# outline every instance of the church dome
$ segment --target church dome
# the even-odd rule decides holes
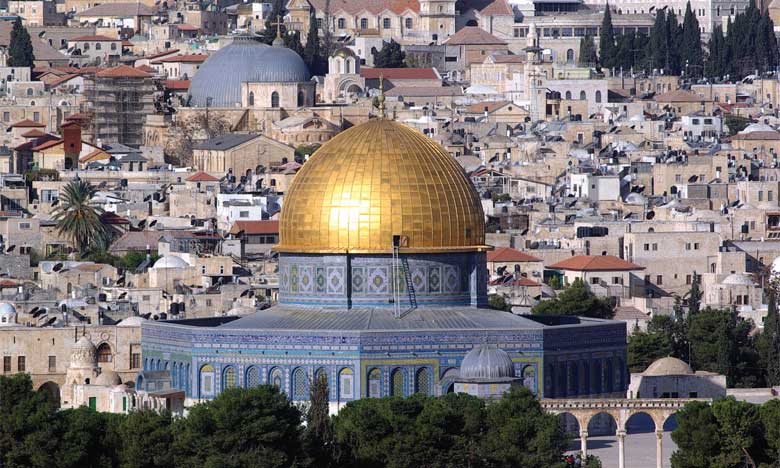
[[[239,36],[232,43],[213,54],[203,63],[192,78],[189,91],[191,105],[197,107],[235,107],[241,105],[241,84],[245,82],[280,82],[289,83],[310,81],[311,74],[300,56],[293,51],[282,46],[269,46],[250,36]]]
[[[349,48],[347,47],[342,47],[338,49],[331,55],[334,57],[339,57],[343,58],[352,57],[356,57],[355,53]]]
[[[17,313],[15,307],[9,303],[4,302],[0,304],[0,326],[11,326],[16,325],[17,319]]]
[[[459,377],[466,379],[486,379],[509,378],[515,377],[514,365],[510,357],[507,352],[497,347],[477,345],[465,355],[460,367]]]
[[[71,367],[77,368],[90,367],[94,367],[97,362],[97,349],[90,339],[90,338],[84,335],[74,344],[71,350]]]
[[[393,235],[399,235],[405,252],[416,253],[469,252],[485,249],[484,215],[478,194],[460,166],[441,146],[410,127],[387,119],[375,119],[340,133],[317,150],[297,173],[286,195],[280,218],[280,244],[275,247],[278,252],[323,253],[392,253]]]
[[[694,373],[693,369],[686,363],[679,359],[671,357],[665,357],[655,361],[644,371],[643,375],[648,376],[659,376],[682,375],[693,375]]]

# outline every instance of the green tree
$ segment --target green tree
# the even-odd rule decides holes
[[[686,77],[700,77],[704,70],[703,54],[701,40],[700,26],[695,14],[692,11],[690,1],[688,1],[683,22],[682,32],[679,45],[681,63],[685,68]]]
[[[615,302],[613,298],[602,298],[598,297],[578,278],[567,288],[562,291],[556,298],[540,302],[532,308],[532,313],[544,315],[572,315],[595,318],[601,318],[608,319],[614,317]]]
[[[650,54],[652,65],[650,67],[659,71],[666,67],[667,57],[667,46],[668,38],[666,18],[666,9],[661,9],[657,11],[653,27],[652,27],[649,40]]]
[[[327,375],[322,373],[315,378],[310,390],[310,401],[306,416],[307,425],[304,435],[304,443],[314,466],[324,468],[330,465],[333,459],[333,429],[329,411],[329,391]]]
[[[710,37],[708,44],[708,52],[705,64],[705,76],[712,78],[720,77],[724,75],[724,56],[726,52],[726,44],[722,26],[716,25]]]
[[[610,69],[615,66],[616,58],[616,43],[610,8],[609,4],[607,2],[602,22],[600,32],[599,55],[599,59],[601,66]]]
[[[713,458],[713,466],[731,467],[753,465],[749,462],[759,461],[766,446],[762,436],[761,422],[757,405],[736,400],[732,397],[716,400],[712,405],[712,412],[719,425],[718,450]]]
[[[30,374],[22,373],[10,376],[0,376],[0,467],[34,467],[55,466],[52,454],[56,449],[56,439],[59,433],[55,429],[57,406],[44,392],[37,392],[33,390]]]
[[[216,399],[193,406],[187,418],[178,421],[175,428],[174,449],[176,453],[176,466],[183,468],[197,466],[205,468],[282,467],[294,466],[300,458],[304,458],[301,441],[301,413],[276,386],[264,385],[249,389],[233,388],[225,389]]]
[[[90,205],[90,201],[97,191],[93,185],[86,181],[77,179],[66,185],[60,199],[59,204],[52,214],[56,224],[57,231],[62,235],[71,239],[81,254],[85,253],[88,247],[107,242],[111,235],[109,229],[101,220],[102,209]]]
[[[265,27],[261,35],[261,41],[269,45],[271,45],[277,37],[277,30],[282,37],[286,36],[287,29],[284,24],[277,25],[276,23],[282,22],[287,12],[285,0],[271,0],[271,10],[266,18]]]
[[[701,282],[701,277],[694,271],[692,274],[692,280],[691,287],[687,295],[688,303],[688,313],[691,315],[695,315],[699,313],[701,305],[703,294],[700,288]]]
[[[173,421],[170,413],[166,411],[159,413],[147,410],[133,411],[128,414],[119,428],[122,444],[119,456],[121,468],[165,468],[173,466],[174,455],[171,446],[173,442]]]
[[[14,67],[33,67],[35,59],[30,35],[21,22],[21,20],[18,16],[14,22],[11,34],[8,51],[8,65]]]
[[[679,48],[682,31],[673,9],[669,9],[666,16],[666,45],[665,50],[666,54],[664,70],[666,74],[679,75],[681,71],[680,52]]]
[[[492,294],[488,296],[488,301],[489,305],[495,309],[505,311],[511,311],[512,306],[508,301],[506,296],[503,294]]]
[[[374,59],[374,66],[378,68],[405,68],[406,66],[405,59],[406,55],[403,51],[400,44],[391,39],[389,43],[384,43],[382,48],[378,51],[374,51],[372,52]]]
[[[759,415],[763,428],[764,439],[766,442],[766,453],[769,459],[776,465],[780,462],[780,400],[772,399],[762,405],[759,409]]]
[[[678,427],[672,432],[671,437],[678,449],[672,454],[671,461],[673,468],[698,468],[712,466],[709,462],[713,454],[717,453],[719,449],[719,427],[710,405],[703,402],[693,402],[688,404],[676,414]]]
[[[763,331],[758,339],[759,344],[758,346],[761,358],[761,362],[767,384],[771,386],[776,386],[780,385],[780,318],[777,307],[777,294],[776,285],[772,284],[768,289],[768,308],[767,315],[764,321],[764,326]]]
[[[579,56],[579,66],[584,67],[592,67],[598,65],[598,56],[596,47],[592,36],[588,34],[580,41]]]
[[[627,349],[627,365],[631,373],[639,373],[644,371],[651,364],[658,359],[671,355],[672,348],[669,336],[663,333],[655,332],[643,332],[639,331],[634,333],[629,337]]]
[[[54,455],[54,466],[63,468],[78,467],[111,467],[118,466],[121,440],[118,434],[118,430],[124,416],[116,414],[98,412],[83,406],[79,408],[61,411],[57,416],[57,433],[58,447]]]
[[[326,65],[326,61],[322,53],[319,35],[319,30],[314,13],[312,12],[309,23],[309,28],[302,56],[310,71],[314,74],[322,74],[327,73],[327,68],[322,65]]]

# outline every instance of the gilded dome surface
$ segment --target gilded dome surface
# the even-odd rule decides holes
[[[394,234],[402,236],[402,251],[423,253],[476,251],[485,249],[484,216],[478,194],[458,163],[437,143],[408,126],[386,119],[375,119],[342,132],[318,149],[296,175],[285,197],[280,220],[280,244],[274,249],[281,252],[322,253],[391,253]]]

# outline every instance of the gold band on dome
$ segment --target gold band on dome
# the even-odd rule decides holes
[[[437,253],[485,251],[484,216],[479,196],[461,167],[440,145],[412,128],[389,119],[375,119],[342,132],[319,148],[297,173],[285,197],[280,218],[280,244],[274,248],[277,252],[324,253],[391,253],[393,235],[403,236],[402,252]]]

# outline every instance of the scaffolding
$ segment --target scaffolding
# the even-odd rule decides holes
[[[157,90],[154,79],[148,76],[112,75],[99,73],[86,81],[85,93],[87,97],[91,118],[91,122],[95,143],[105,144],[110,143],[120,143],[127,146],[138,148],[144,144],[144,138],[143,129],[147,115],[155,114],[155,94]]]

